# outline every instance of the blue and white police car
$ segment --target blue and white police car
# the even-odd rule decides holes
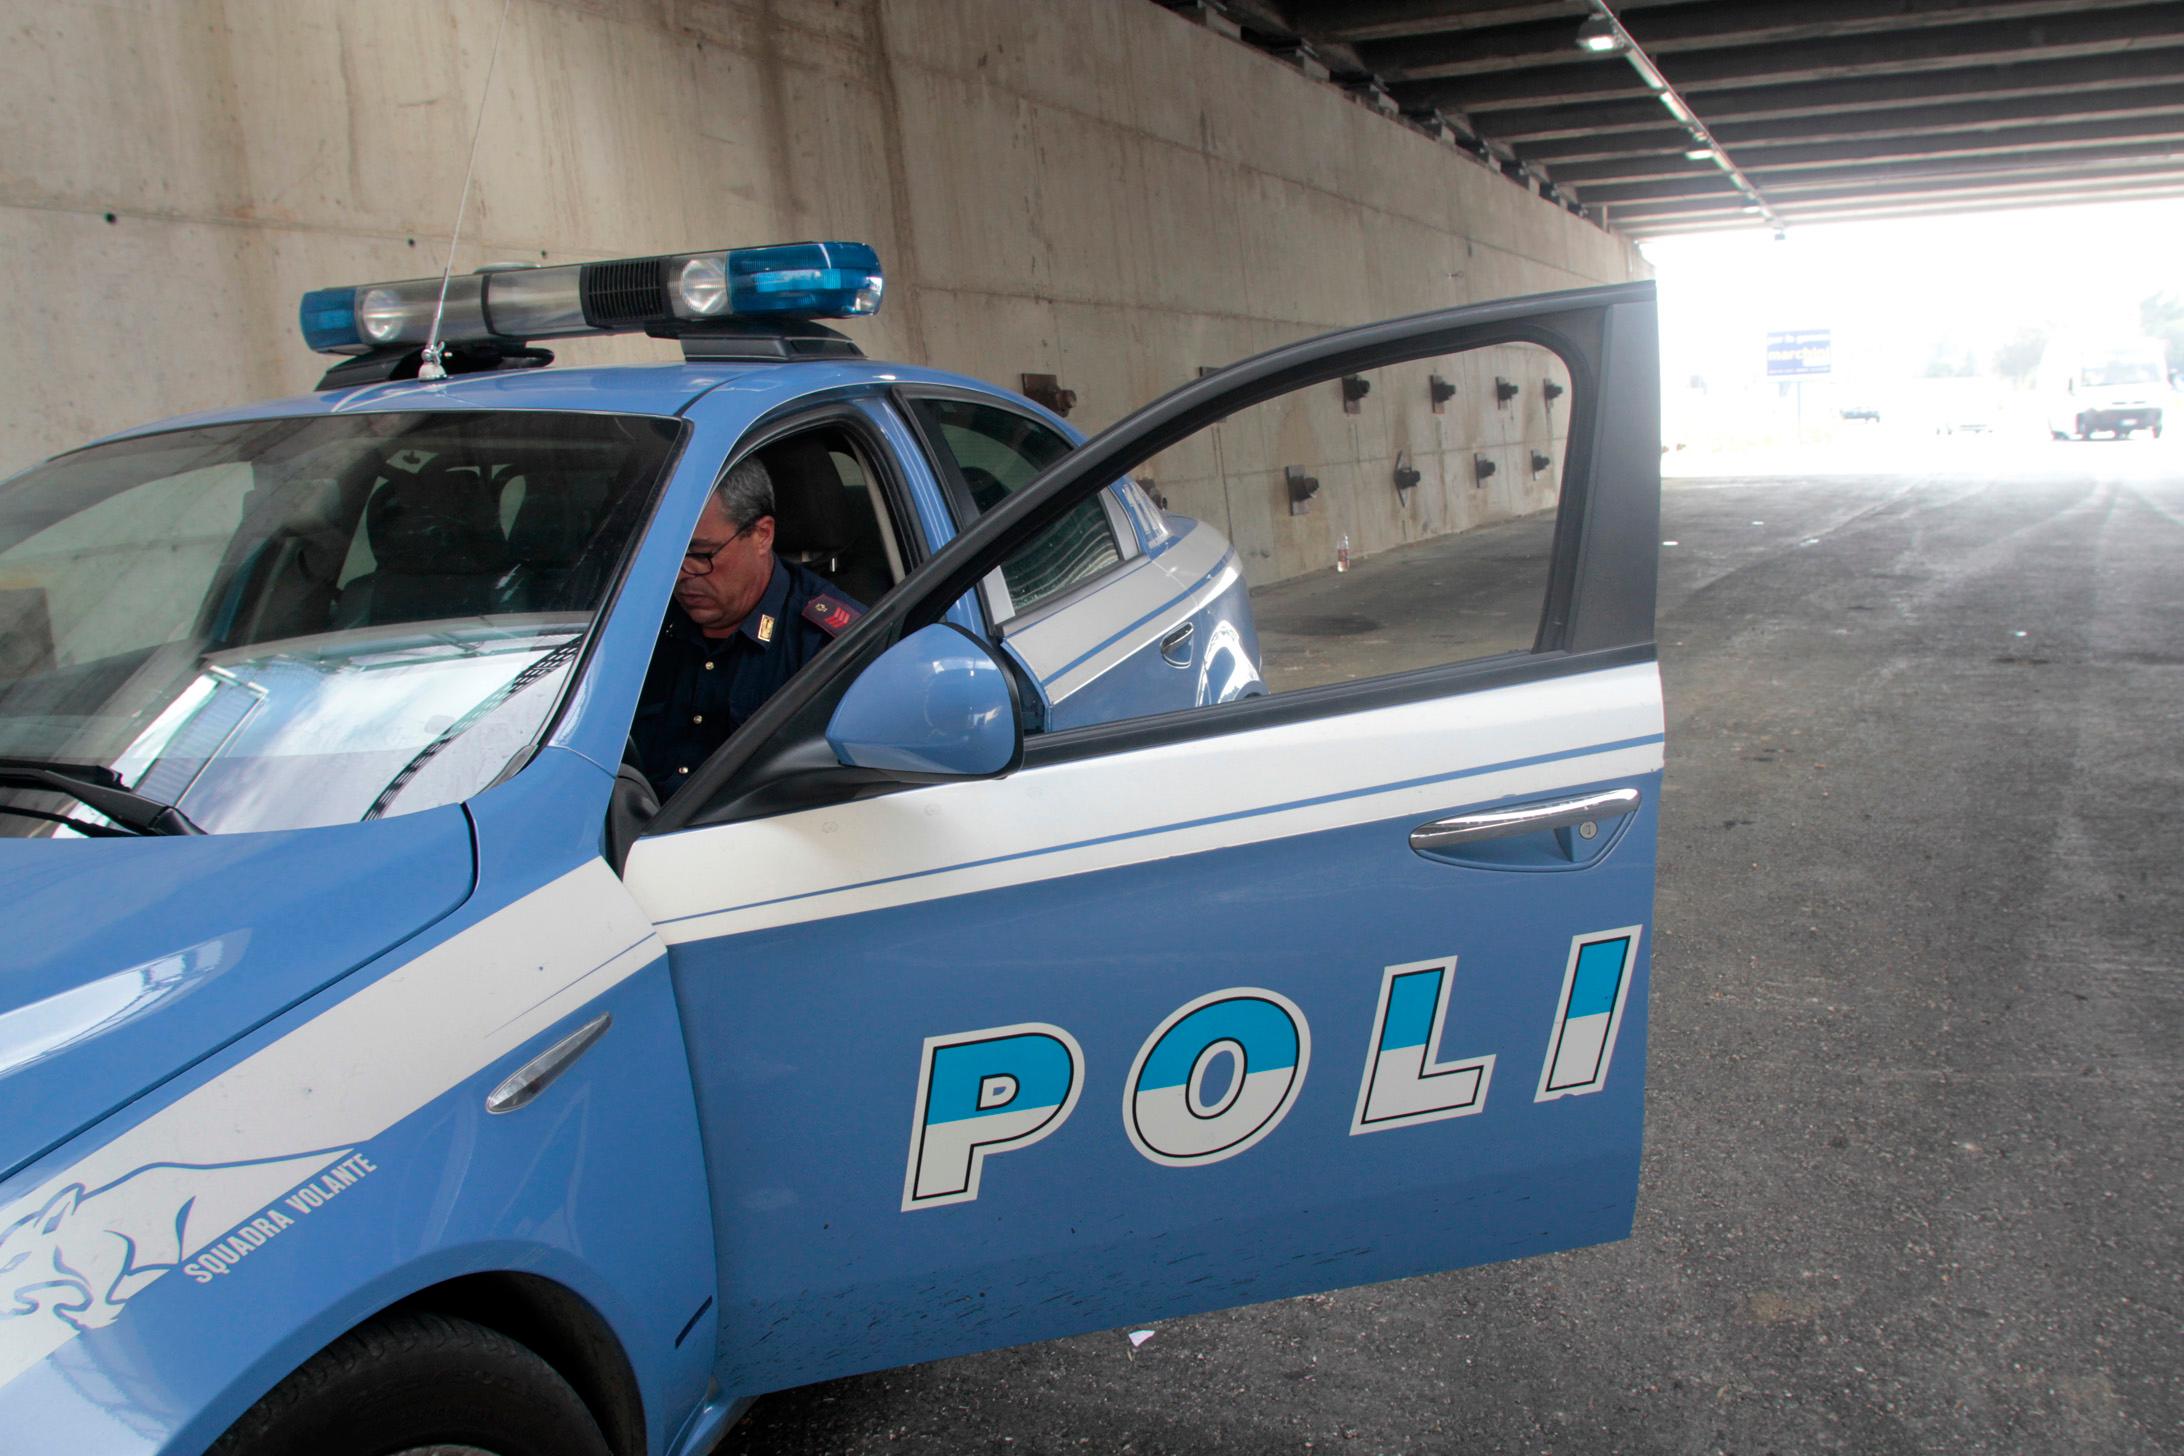
[[[825,242],[322,289],[301,306],[308,344],[344,357],[311,396],[162,422],[51,460],[0,488],[0,1445],[10,1451],[704,1453],[752,1396],[858,1370],[1622,1237],[1635,1202],[1662,710],[1652,648],[1657,396],[1650,285],[1596,289],[1399,319],[1286,347],[1192,382],[1087,442],[1029,401],[962,377],[868,360],[819,320],[871,313],[883,286],[870,248]],[[1163,512],[1126,472],[1237,408],[1367,367],[1513,340],[1555,348],[1581,386],[1546,614],[1533,652],[1268,697],[1236,553],[1211,527]],[[632,718],[695,520],[726,469],[756,455],[777,484],[777,547],[869,607],[660,802],[627,757]],[[681,364],[556,370],[537,340],[637,329],[681,341]]]

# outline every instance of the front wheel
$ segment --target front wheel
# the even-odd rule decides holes
[[[417,1311],[378,1319],[342,1337],[281,1382],[216,1443],[207,1456],[442,1456],[610,1456],[609,1448],[580,1396],[554,1369],[527,1347],[479,1324]]]

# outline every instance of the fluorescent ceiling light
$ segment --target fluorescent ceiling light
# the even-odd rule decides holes
[[[1605,54],[1620,51],[1626,48],[1626,43],[1618,27],[1605,16],[1595,14],[1583,23],[1577,37],[1577,46],[1589,52]]]

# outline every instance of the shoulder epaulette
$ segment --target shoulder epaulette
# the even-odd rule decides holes
[[[830,637],[839,635],[862,615],[862,611],[845,600],[822,592],[811,597],[802,608],[802,616],[827,633]]]

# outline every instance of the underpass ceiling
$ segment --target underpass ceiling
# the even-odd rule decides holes
[[[1401,0],[1164,0],[1465,148],[1542,193],[1631,236],[2184,194],[2184,0]],[[1667,97],[1651,87],[1631,54],[1580,50],[1578,28],[1598,11],[1610,14],[1666,83]],[[1674,115],[1677,97],[1695,119],[1697,132]]]

